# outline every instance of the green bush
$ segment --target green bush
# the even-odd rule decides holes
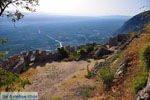
[[[63,47],[59,48],[58,49],[58,54],[60,55],[60,59],[67,58],[69,57],[69,54],[68,50],[67,50]]]
[[[95,45],[94,48],[95,52],[99,47],[99,45]]]
[[[90,63],[92,61],[89,59],[86,61]]]
[[[89,54],[94,51],[95,51],[100,47],[97,45],[90,45],[88,46],[84,46],[80,48],[77,52],[77,55],[81,57],[79,58],[84,58]]]
[[[78,50],[77,54],[81,57],[79,58],[83,58],[86,57],[87,53],[87,51],[84,47],[83,49]]]
[[[94,50],[94,46],[87,46],[86,49],[87,49],[87,53],[89,53],[93,51]]]
[[[145,86],[146,86],[148,77],[148,72],[142,72],[133,80],[132,87],[134,92],[136,93],[140,90]]]
[[[23,80],[21,79],[19,74],[13,74],[13,73],[8,71],[1,68],[0,69],[0,89],[3,85],[4,86],[6,91],[14,91],[15,90],[15,86],[16,84],[20,84],[19,87],[24,88],[25,85],[30,83],[31,84],[29,80]]]
[[[114,55],[111,59],[111,62],[113,62],[118,58],[120,57],[120,54],[118,54]]]
[[[105,67],[107,68],[101,68],[98,73],[98,76],[102,79],[103,83],[104,84],[109,87],[112,83],[113,79],[114,81],[115,75],[113,71],[110,67]]]
[[[141,56],[140,60],[141,58],[141,64],[142,62],[141,66],[144,67],[148,68],[149,70],[150,66],[150,44],[146,44],[142,49],[140,53],[140,58]]]

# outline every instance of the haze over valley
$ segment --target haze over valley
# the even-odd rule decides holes
[[[76,46],[88,43],[94,43],[92,42],[101,43],[105,42],[111,37],[112,37],[114,32],[122,26],[124,22],[128,20],[131,17],[127,16],[104,16],[98,17],[78,16],[70,16],[42,15],[38,14],[40,15],[29,15],[25,16],[25,18],[13,24],[10,20],[10,19],[1,18],[0,29],[0,36],[4,37],[9,39],[9,40],[6,44],[1,47],[2,51],[7,51],[9,52],[7,56],[7,57],[25,51],[40,49],[39,50],[55,51],[58,47],[70,45],[72,46]]]

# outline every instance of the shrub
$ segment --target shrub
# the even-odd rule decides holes
[[[148,77],[148,72],[142,72],[133,80],[132,87],[134,92],[136,93],[140,90],[145,86],[146,86]]]
[[[89,53],[93,51],[94,50],[94,46],[87,46],[86,49],[87,49],[87,53]]]
[[[120,54],[118,54],[114,55],[111,59],[111,62],[113,62],[118,58],[120,57]]]
[[[80,57],[81,58],[82,58],[86,57],[87,53],[86,49],[80,49],[77,53]]]
[[[94,47],[94,51],[96,51],[99,47],[99,45],[95,45]]]
[[[83,91],[83,97],[86,98],[90,96],[90,95],[89,91],[85,90],[87,91]]]
[[[110,84],[111,86],[113,79],[114,81],[115,76],[114,78],[115,75],[113,71],[110,67],[105,67],[107,68],[101,68],[98,73],[98,76],[102,79],[103,83],[104,84],[109,87],[110,87]]]
[[[86,61],[90,63],[92,61],[89,59]]]
[[[140,60],[141,58],[141,63],[143,64],[141,64],[143,68],[144,67],[145,67],[149,69],[150,67],[150,44],[146,44],[142,49],[140,53],[140,58],[141,56]]]
[[[60,55],[60,59],[67,58],[69,57],[69,53],[63,46],[62,48],[58,48],[58,54]]]
[[[31,85],[31,83],[27,78],[26,80],[22,80],[21,83],[21,84],[24,89],[25,85]]]
[[[71,77],[73,78],[77,78],[77,76],[75,75],[73,76]]]
[[[89,54],[94,51],[95,51],[100,47],[97,45],[91,45],[87,46],[84,46],[80,48],[77,52],[77,55],[81,56],[80,57],[80,58],[84,58]]]
[[[87,66],[87,72],[88,74],[84,76],[87,78],[91,78],[92,76],[91,69],[90,71],[89,66]]]
[[[138,34],[134,32],[130,32],[128,33],[132,36],[130,37],[138,37]]]
[[[6,91],[14,91],[15,89],[15,85],[18,84],[19,86],[18,87],[24,88],[25,85],[30,83],[31,84],[29,80],[23,80],[21,79],[19,74],[13,74],[13,73],[8,71],[1,68],[0,69],[0,89],[3,85],[4,86]]]

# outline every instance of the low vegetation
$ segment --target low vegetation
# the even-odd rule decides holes
[[[97,50],[99,47],[96,43],[95,45],[83,46],[77,51],[77,55],[81,58],[80,59],[87,57],[88,54],[92,53],[92,52]]]
[[[17,89],[19,90],[25,87],[25,85],[27,85],[28,83],[28,85],[32,83],[27,79],[26,80],[22,80],[19,74],[14,74],[1,68],[0,69],[0,90],[9,91],[13,91]]]
[[[140,53],[141,66],[147,69],[150,69],[150,44],[145,44]]]
[[[69,54],[68,50],[63,47],[57,49],[58,51],[58,53],[60,57],[60,59],[68,58],[69,56]]]
[[[131,37],[135,38],[133,37],[138,37],[139,35],[137,33],[133,32],[129,32],[129,33],[131,36]]]
[[[70,52],[65,48],[64,47],[58,48],[58,53],[60,56],[60,60],[68,61],[72,61],[76,60],[77,61],[81,59],[87,59],[87,62],[91,62],[90,61],[87,56],[95,51],[99,48],[99,45],[95,44],[96,45],[85,45],[83,46],[75,52]]]
[[[118,58],[120,57],[120,54],[118,54],[114,55],[111,59],[111,62],[113,62]]]
[[[57,98],[53,98],[50,100],[61,100],[63,99]]]
[[[88,74],[84,77],[89,78],[93,77],[92,76],[91,69],[90,71],[89,66],[87,66],[87,72]]]
[[[134,93],[136,93],[140,90],[143,89],[144,85],[145,87],[147,82],[148,76],[148,72],[143,72],[139,74],[133,81],[132,86]]]
[[[107,68],[101,68],[98,73],[98,75],[101,79],[103,83],[104,84],[109,88],[111,85],[115,77],[115,75],[113,71],[110,67],[105,67]]]
[[[145,44],[142,49],[141,49],[139,53],[140,55],[140,70],[141,68],[140,72],[133,81],[132,85],[134,93],[136,93],[144,87],[147,83],[148,76],[149,74],[148,75],[148,71],[150,68],[150,44]]]
[[[83,91],[83,97],[86,98],[90,96],[90,95],[89,91],[85,90],[87,91]]]

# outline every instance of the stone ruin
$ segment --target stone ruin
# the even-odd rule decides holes
[[[14,73],[22,73],[20,72],[24,69],[22,68],[28,67],[29,69],[31,63],[32,64],[39,64],[45,62],[59,61],[60,59],[60,57],[58,51],[54,52],[55,53],[43,51],[37,50],[35,51],[23,52],[23,53],[16,55],[13,56],[8,58],[8,59],[2,61],[0,65],[0,67],[1,67]],[[106,45],[113,46],[118,46],[120,44],[125,44],[129,40],[133,40],[128,38],[130,38],[130,36],[126,34],[121,34],[113,38],[110,38],[109,42],[107,44],[103,44],[103,46],[101,43],[100,47],[97,51],[93,52],[86,56],[87,58],[91,58],[98,59],[99,57],[99,55],[108,55],[112,53],[114,53],[108,49]],[[77,50],[81,49],[84,46],[96,45],[96,43],[92,43],[90,44],[82,45],[77,47],[77,48],[69,46],[66,46],[65,49],[66,49],[70,52],[74,53],[78,51]],[[124,48],[123,46],[122,48]]]
[[[110,47],[115,46],[120,46],[128,41],[131,37],[131,35],[129,34],[118,34],[117,36],[109,39],[108,44]]]
[[[53,53],[51,52],[41,51],[40,53],[40,50],[36,50],[36,51],[23,52],[23,53],[9,57],[8,59],[2,61],[0,65],[0,67],[5,69],[14,73],[21,73],[23,69],[23,68],[27,67],[31,67],[30,66],[31,63],[35,64],[39,64],[44,62],[48,62],[57,61],[59,60],[59,56],[57,52]],[[75,52],[75,47],[72,47],[68,46],[66,47],[65,47],[68,51],[73,52]]]

